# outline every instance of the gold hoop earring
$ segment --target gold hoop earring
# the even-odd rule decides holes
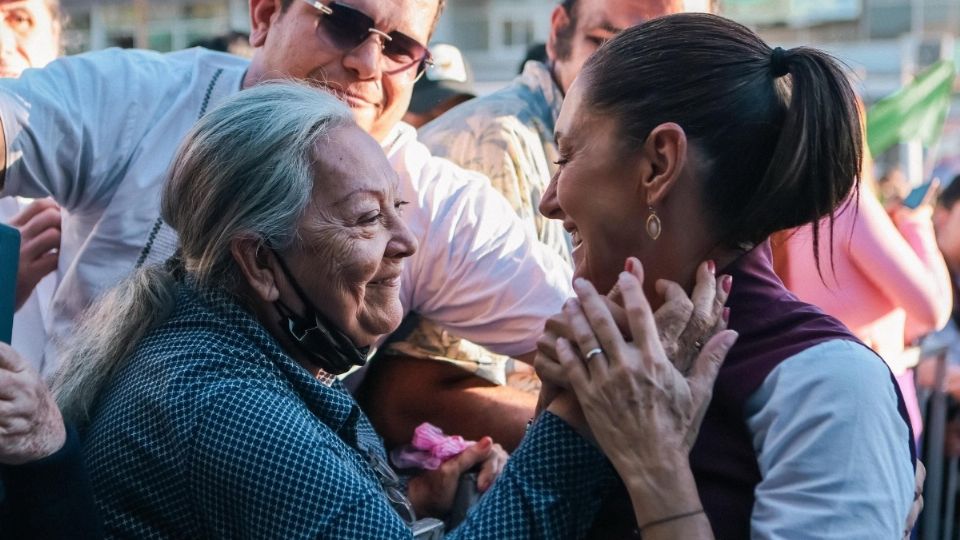
[[[650,214],[646,221],[646,233],[655,241],[660,237],[662,230],[662,224],[653,207],[649,207]]]

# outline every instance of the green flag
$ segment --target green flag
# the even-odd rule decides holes
[[[878,155],[901,141],[919,140],[927,147],[932,146],[940,136],[948,112],[956,69],[952,60],[941,60],[916,77],[915,80],[891,95],[877,102],[867,113],[867,134],[868,144],[873,155]]]

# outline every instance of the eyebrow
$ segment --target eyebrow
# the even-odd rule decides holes
[[[380,199],[383,195],[382,191],[366,188],[357,188],[338,200],[333,203],[332,206],[338,206],[342,204],[357,195],[362,194],[368,194]]]
[[[376,198],[380,199],[385,196],[385,192],[376,189],[366,188],[357,188],[333,203],[332,206],[338,206],[355,196],[361,194],[368,194]],[[399,198],[401,194],[401,188],[399,180],[398,180],[391,185],[393,195],[397,198]]]

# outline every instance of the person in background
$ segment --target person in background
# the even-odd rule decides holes
[[[785,286],[802,300],[817,306],[840,320],[860,339],[884,358],[896,376],[908,408],[915,437],[922,433],[922,421],[917,399],[913,368],[919,351],[907,356],[905,346],[915,345],[921,337],[942,327],[949,317],[952,297],[949,275],[934,234],[932,205],[926,201],[913,210],[894,200],[887,211],[875,195],[871,161],[868,156],[863,166],[861,188],[832,220],[834,230],[833,243],[821,242],[815,246],[811,225],[779,234],[775,259]],[[809,254],[814,248],[825,263],[819,266]],[[819,225],[821,234],[827,230],[827,221]]]
[[[58,539],[62,538],[95,539],[102,535],[87,476],[83,468],[76,430],[66,426],[43,380],[56,370],[55,362],[46,362],[43,352],[46,339],[45,325],[56,278],[60,241],[61,216],[59,206],[50,199],[24,200],[5,196],[0,201],[0,219],[20,230],[21,242],[15,299],[16,307],[11,346],[0,344],[0,534],[9,539]],[[59,2],[55,0],[1,0],[0,5],[0,77],[17,79],[26,69],[43,67],[60,55],[62,23]]]
[[[56,283],[55,271],[58,264],[61,230],[60,207],[50,199],[31,201],[4,196],[0,201],[0,220],[17,228],[21,234],[21,246],[16,295],[17,312],[14,321],[12,346],[44,377],[49,377],[56,368],[56,362],[45,360],[46,327],[50,303]],[[60,55],[62,22],[58,0],[1,0],[0,8],[0,77],[18,78],[25,69],[45,66]]]
[[[455,106],[475,97],[473,73],[469,64],[458,48],[450,44],[437,43],[430,46],[434,62],[426,70],[421,78],[415,83],[409,107],[402,120],[417,129]]]
[[[65,426],[61,413],[45,383],[24,358],[8,345],[0,343],[0,531],[6,540],[59,540],[65,538],[91,540],[102,538],[102,531],[88,476],[83,464],[78,433],[73,427]]]
[[[508,87],[457,106],[419,129],[420,138],[435,155],[445,157],[463,167],[486,174],[492,186],[507,198],[531,237],[539,240],[547,249],[570,263],[570,242],[560,223],[542,217],[536,210],[548,183],[557,170],[558,155],[553,133],[563,97],[589,56],[604,42],[626,28],[656,17],[683,11],[682,0],[566,0],[554,8],[551,16],[546,63],[531,61]],[[406,336],[390,341],[381,355],[393,361],[376,363],[368,383],[374,395],[391,395],[397,398],[365,404],[378,425],[394,425],[409,433],[421,417],[447,431],[456,431],[454,418],[467,412],[457,407],[436,408],[416,396],[440,392],[452,381],[461,386],[462,399],[452,395],[450,402],[466,400],[482,391],[488,405],[473,416],[500,417],[514,428],[497,439],[509,449],[517,443],[524,423],[535,407],[539,384],[526,364],[484,349],[457,332],[424,317],[405,322]],[[451,368],[429,380],[415,367],[427,361],[439,362]]]
[[[960,291],[960,283],[957,278],[960,274],[960,203],[960,174],[942,189],[933,212],[933,222],[938,246],[950,273],[952,289],[952,316],[942,328],[926,337],[922,343],[921,362],[917,369],[917,380],[920,385],[927,387],[936,387],[936,365],[932,358],[941,351],[945,351],[947,364],[945,387],[955,400],[960,401],[960,303],[957,296]]]
[[[629,496],[641,535],[686,524],[700,533],[662,534],[678,538],[762,538],[901,538],[915,496],[915,448],[905,407],[893,375],[881,358],[834,318],[788,292],[773,270],[768,236],[777,231],[817,222],[835,212],[857,187],[863,144],[857,100],[839,61],[813,48],[773,49],[741,24],[708,14],[678,14],[656,19],[620,33],[592,56],[566,96],[556,128],[561,167],[540,202],[543,214],[562,223],[573,239],[576,300],[566,303],[566,326],[549,325],[536,363],[545,385],[572,385],[592,430],[630,491],[637,478],[650,473],[650,463],[661,463],[660,474],[694,494],[659,520],[649,514],[664,501]],[[606,439],[644,440],[657,417],[648,396],[673,387],[669,380],[654,384],[645,372],[656,370],[628,341],[641,338],[616,321],[617,309],[600,296],[618,285],[622,294],[640,286],[655,309],[676,283],[696,299],[695,276],[717,274],[720,288],[728,293],[729,328],[739,334],[718,375],[699,433],[690,435],[689,456],[639,444],[623,452],[607,446]],[[847,233],[828,224],[812,234],[827,246]],[[829,268],[829,258],[810,249],[802,255]],[[643,281],[621,273],[625,261],[634,274],[642,262]],[[594,538],[625,538],[628,530],[596,534]],[[692,369],[680,358],[678,374]]]
[[[960,174],[945,185],[938,197],[933,216],[933,220],[938,246],[949,270],[951,279],[953,307],[950,318],[942,328],[926,336],[921,343],[920,362],[916,369],[917,385],[930,389],[942,388],[951,396],[953,404],[949,408],[945,436],[945,451],[947,456],[960,456],[960,416],[954,403],[960,403],[960,297],[960,234],[960,181]],[[941,367],[938,361],[942,353],[944,361],[943,373],[938,373]]]

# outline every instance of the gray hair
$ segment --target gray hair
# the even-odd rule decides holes
[[[293,243],[298,223],[311,199],[317,141],[335,128],[353,122],[350,110],[333,96],[298,82],[269,82],[239,93],[206,114],[186,137],[174,161],[161,200],[161,216],[180,236],[180,254],[166,264],[142,267],[99,300],[83,318],[53,384],[59,406],[68,421],[85,423],[100,393],[134,351],[142,337],[169,317],[176,304],[176,272],[186,271],[202,288],[215,287],[234,292],[241,277],[230,250],[233,239],[254,238],[268,248],[282,250]]]

